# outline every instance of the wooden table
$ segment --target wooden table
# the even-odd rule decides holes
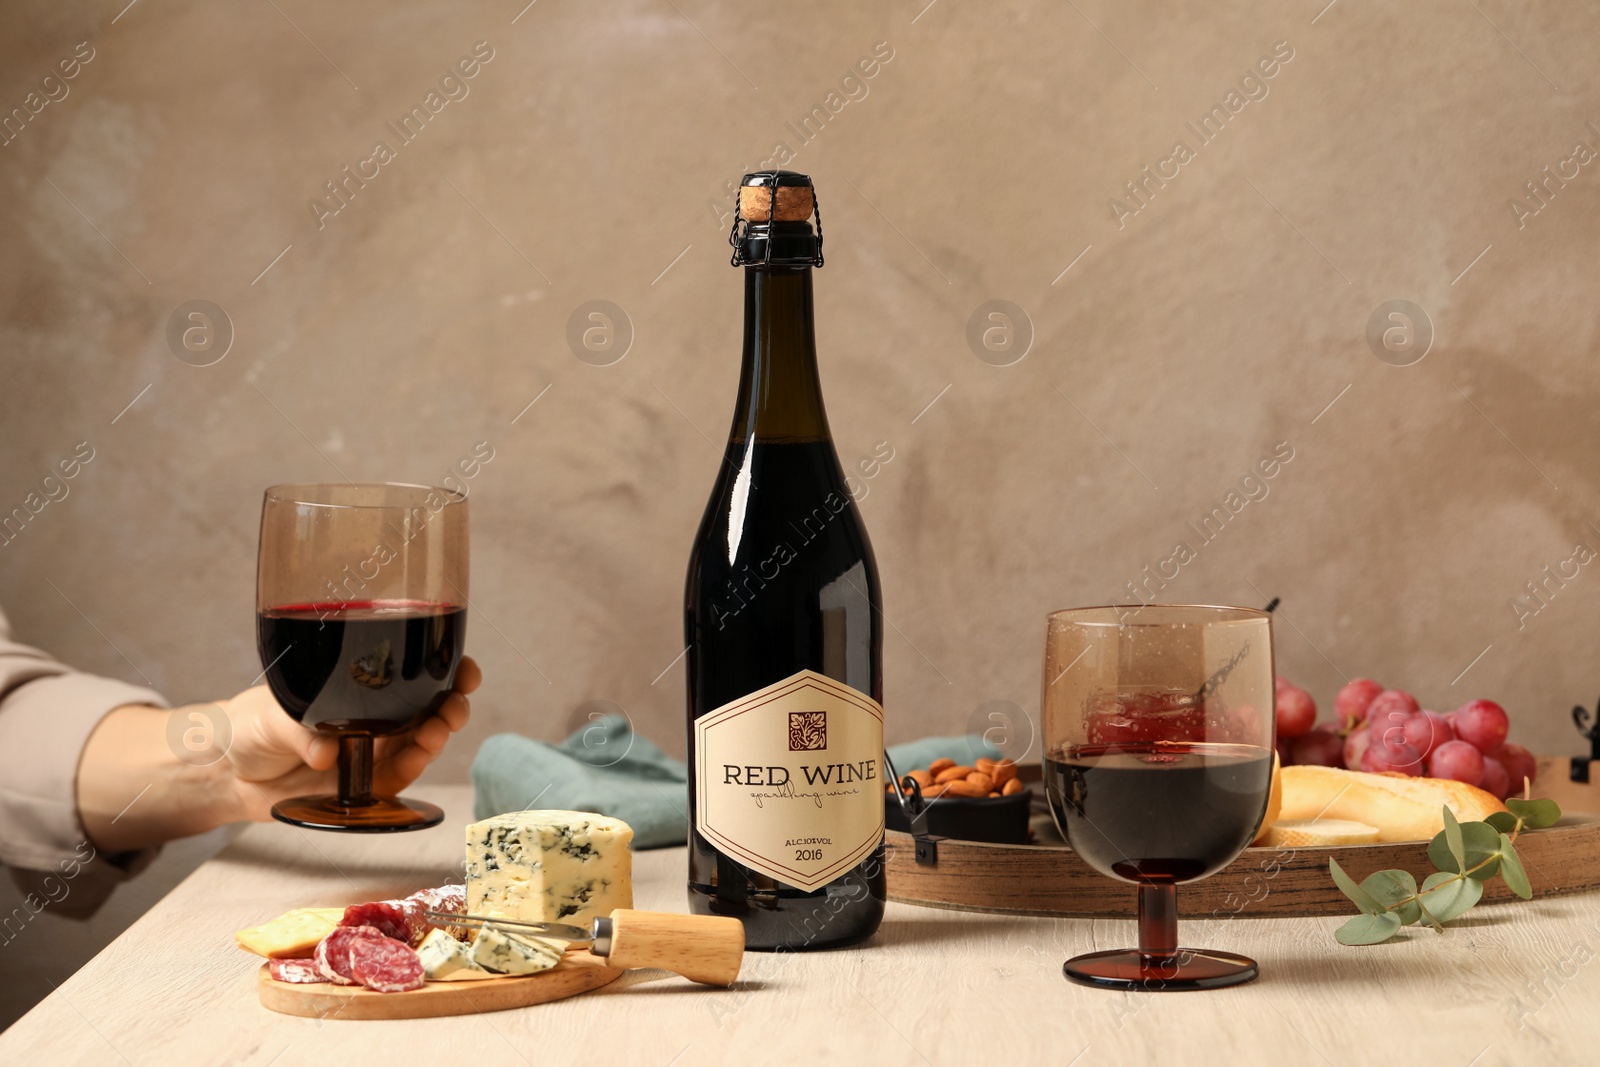
[[[1219,992],[1132,995],[1079,988],[1061,978],[1060,963],[1071,954],[1132,943],[1132,922],[982,915],[891,904],[880,933],[866,948],[811,954],[749,954],[740,984],[728,992],[705,989],[663,972],[633,972],[602,990],[563,1002],[482,1016],[389,1022],[310,1020],[269,1013],[255,999],[257,960],[233,946],[232,931],[298,906],[388,897],[461,877],[462,830],[471,806],[468,787],[415,789],[453,814],[439,830],[389,837],[321,835],[277,824],[256,826],[199,870],[0,1038],[0,1063],[251,1064],[274,1067],[415,1064],[750,1064],[1121,1065],[1154,1063],[1443,1065],[1600,1063],[1600,894],[1481,907],[1442,936],[1416,930],[1402,943],[1363,949],[1342,948],[1331,939],[1336,919],[1231,920],[1214,926],[1207,945],[1243,952],[1259,960],[1263,976],[1251,985]],[[685,858],[680,848],[635,856],[636,902],[640,908],[683,911]]]

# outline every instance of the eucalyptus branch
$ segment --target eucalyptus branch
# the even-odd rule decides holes
[[[1329,870],[1337,887],[1354,902],[1361,913],[1340,927],[1335,938],[1345,945],[1368,945],[1386,941],[1403,927],[1424,921],[1443,934],[1443,924],[1465,913],[1483,897],[1483,883],[1498,873],[1515,895],[1531,900],[1532,888],[1514,845],[1523,831],[1551,826],[1562,816],[1558,805],[1547,799],[1531,800],[1526,783],[1524,797],[1509,799],[1505,812],[1496,812],[1481,822],[1459,823],[1448,807],[1442,809],[1444,828],[1428,845],[1428,857],[1437,869],[1420,886],[1407,870],[1379,870],[1358,884],[1331,858]]]

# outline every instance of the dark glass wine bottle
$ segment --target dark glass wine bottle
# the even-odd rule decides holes
[[[746,276],[743,362],[730,440],[690,557],[686,593],[690,800],[689,897],[691,912],[739,917],[750,949],[800,950],[856,944],[878,929],[884,906],[881,649],[882,627],[879,578],[871,547],[830,436],[820,388],[814,339],[812,271],[822,264],[820,215],[813,232],[814,192],[809,176],[779,170],[744,176],[731,244]]]

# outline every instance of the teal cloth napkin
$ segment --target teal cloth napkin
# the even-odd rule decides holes
[[[656,744],[634,732],[623,716],[608,716],[594,722],[555,746],[511,733],[491,736],[482,745],[470,770],[475,788],[474,815],[479,820],[501,813],[532,808],[590,811],[621,819],[634,829],[633,848],[644,849],[684,844],[687,839],[687,776],[685,764],[666,755]],[[901,773],[945,756],[964,763],[982,756],[997,758],[1000,751],[976,734],[963,737],[930,737],[889,747],[890,758]]]

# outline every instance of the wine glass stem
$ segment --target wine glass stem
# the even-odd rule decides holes
[[[1138,930],[1141,956],[1154,959],[1171,959],[1177,952],[1175,884],[1170,882],[1152,883],[1145,882],[1138,886]]]
[[[340,805],[348,807],[357,807],[369,805],[373,802],[372,785],[373,738],[369,735],[344,734],[339,737],[340,748],[338,765],[339,773],[338,791]]]

